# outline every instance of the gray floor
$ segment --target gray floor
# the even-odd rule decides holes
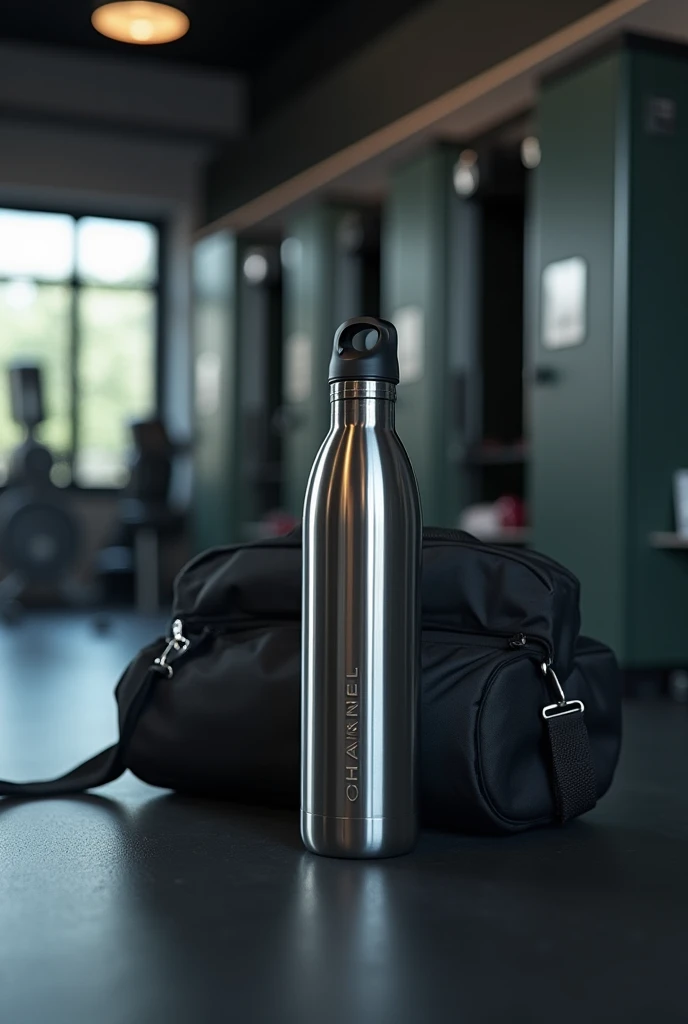
[[[413,856],[369,864],[321,860],[303,852],[294,815],[184,800],[151,788],[126,775],[97,796],[36,802],[0,801],[0,1020],[5,1024],[196,1024],[230,1021],[384,1024],[388,1022],[685,1022],[688,1018],[686,959],[688,930],[688,710],[666,703],[638,703],[627,706],[625,751],[613,790],[594,812],[572,826],[497,841],[426,833]],[[0,776],[20,779],[60,772],[115,738],[113,684],[132,652],[160,631],[159,623],[120,618],[106,636],[97,635],[88,619],[38,617],[0,635]]]

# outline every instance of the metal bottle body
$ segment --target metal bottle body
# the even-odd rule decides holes
[[[419,494],[410,461],[394,428],[395,385],[385,381],[339,381],[331,385],[332,427],[313,465],[307,490],[304,513],[303,641],[302,648],[302,838],[308,849],[321,854],[344,857],[381,857],[407,852],[414,844],[417,833],[418,709],[420,666],[420,605],[419,588],[422,530]]]

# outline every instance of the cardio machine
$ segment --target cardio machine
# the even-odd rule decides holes
[[[9,373],[12,416],[25,429],[25,437],[11,456],[7,481],[0,497],[0,615],[8,621],[16,620],[21,609],[21,599],[29,589],[38,588],[62,591],[67,584],[80,550],[80,526],[64,492],[52,483],[51,472],[54,462],[51,452],[35,438],[36,429],[45,418],[40,367],[35,365],[11,366]]]

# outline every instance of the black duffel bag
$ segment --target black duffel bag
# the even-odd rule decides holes
[[[510,833],[575,817],[592,807],[609,787],[618,758],[621,737],[620,682],[614,654],[602,644],[579,637],[579,583],[571,573],[543,555],[487,545],[457,530],[424,530],[422,593],[421,811],[424,824],[460,831]],[[127,768],[145,782],[187,794],[291,808],[299,805],[301,532],[271,541],[209,550],[191,561],[176,578],[172,633],[141,650],[117,685],[121,741],[62,778],[41,783],[0,783],[0,795],[37,797],[78,792],[114,780]]]

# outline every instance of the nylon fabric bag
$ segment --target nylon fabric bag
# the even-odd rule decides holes
[[[545,556],[487,545],[459,531],[425,529],[422,580],[421,813],[424,824],[463,832],[508,833],[573,818],[593,806],[611,785],[621,742],[620,678],[614,655],[605,645],[579,637],[579,583],[572,574]],[[110,781],[127,768],[147,783],[187,794],[295,809],[299,807],[300,701],[301,537],[291,535],[271,541],[213,549],[192,560],[176,579],[171,638],[161,638],[142,650],[125,672],[116,689],[121,742],[61,779],[40,783],[0,783],[0,795],[37,796],[79,791]]]

